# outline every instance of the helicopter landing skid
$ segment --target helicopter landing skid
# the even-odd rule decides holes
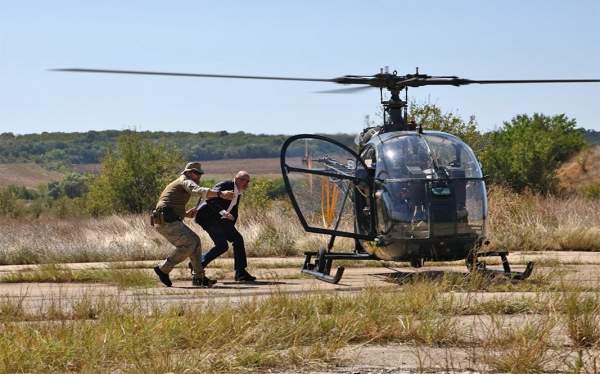
[[[338,267],[334,276],[330,275],[333,260],[345,259],[352,260],[375,260],[378,258],[365,253],[352,253],[328,252],[324,249],[321,249],[317,252],[305,252],[305,259],[302,269],[302,273],[310,275],[318,279],[329,283],[336,284],[340,281],[345,269],[343,266]],[[314,256],[314,262],[311,261]]]
[[[475,256],[469,255],[466,260],[466,265],[470,272],[479,271],[490,273],[499,273],[511,279],[518,280],[522,280],[527,279],[531,274],[535,263],[531,261],[528,262],[524,271],[520,272],[511,271],[510,264],[507,258],[508,252],[492,251],[490,252],[485,252],[477,253]],[[492,256],[500,256],[503,267],[503,271],[490,270],[486,269],[486,264],[477,261],[477,257],[490,257]]]

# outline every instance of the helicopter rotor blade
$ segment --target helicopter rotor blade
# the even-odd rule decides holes
[[[458,86],[473,84],[526,84],[549,83],[600,83],[600,79],[533,79],[511,80],[476,80],[460,78],[456,76],[431,76],[417,73],[400,76],[395,74],[357,75],[347,75],[329,79],[317,78],[286,77],[272,76],[229,75],[221,74],[205,74],[149,71],[73,68],[62,68],[60,69],[50,69],[51,71],[85,73],[96,73],[142,75],[186,77],[219,78],[244,79],[291,81],[326,82],[347,85],[360,85],[360,87],[355,87],[321,91],[318,93],[353,93],[370,87],[385,88],[389,90],[398,90],[406,87],[439,86],[443,85]]]
[[[453,78],[447,80],[443,79],[427,81],[428,80],[422,81],[423,85],[454,85],[456,86],[472,84],[536,84],[545,83],[549,84],[564,83],[600,83],[600,79],[530,79],[508,80],[476,80],[453,77]]]
[[[536,83],[599,83],[600,79],[545,79],[541,80],[469,80],[469,83],[486,84],[518,84],[525,83],[523,84]]]
[[[242,79],[276,80],[295,81],[331,82],[336,83],[335,79],[307,78],[284,77],[264,76],[230,75],[214,74],[179,73],[175,72],[138,71],[136,70],[121,70],[99,69],[75,68],[63,68],[59,69],[50,69],[50,71],[85,73],[100,73],[117,74],[140,75],[170,76],[185,77],[223,78]]]
[[[350,94],[363,91],[368,89],[375,88],[375,87],[367,85],[366,86],[352,87],[337,89],[336,89],[317,91],[314,93],[333,94]]]
[[[429,77],[407,76],[392,83],[391,86],[397,89],[402,89],[406,87],[440,86],[460,86],[472,84],[536,84],[543,83],[550,84],[579,83],[600,83],[600,79],[544,79],[510,80],[476,80],[453,77]]]

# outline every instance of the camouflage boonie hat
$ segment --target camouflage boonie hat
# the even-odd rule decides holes
[[[204,174],[204,172],[201,167],[201,163],[199,162],[191,162],[187,163],[184,170],[183,170],[182,174],[186,172],[192,171],[197,173],[200,174]]]

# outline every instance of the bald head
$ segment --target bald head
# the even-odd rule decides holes
[[[239,190],[243,192],[247,189],[250,181],[250,176],[248,172],[246,171],[240,170],[235,176],[234,180],[236,185],[238,189]]]
[[[235,179],[242,178],[248,178],[250,177],[248,172],[243,170],[239,170],[235,176]]]

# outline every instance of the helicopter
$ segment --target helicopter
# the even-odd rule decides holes
[[[343,277],[344,267],[340,265],[332,275],[332,265],[335,260],[376,260],[409,262],[412,267],[419,268],[427,261],[447,261],[464,260],[469,271],[491,271],[516,280],[524,280],[532,274],[534,263],[529,261],[522,272],[512,271],[507,250],[488,250],[485,227],[488,214],[486,184],[481,165],[471,148],[455,135],[424,129],[408,117],[408,89],[427,86],[459,86],[480,84],[600,83],[600,79],[548,79],[482,80],[465,79],[457,76],[433,76],[420,73],[418,67],[414,74],[401,75],[385,66],[375,75],[346,75],[331,79],[262,76],[180,73],[168,72],[69,68],[52,70],[68,72],[152,75],[167,76],[320,82],[354,86],[319,92],[330,93],[351,93],[371,88],[379,89],[383,115],[383,124],[365,128],[356,137],[356,150],[324,135],[304,134],[291,136],[281,145],[280,162],[283,180],[292,205],[305,231],[330,236],[327,245],[316,251],[306,251],[301,272],[336,285]],[[478,258],[500,256],[503,270],[489,270]],[[345,251],[332,251],[337,237],[351,238],[355,246]]]

